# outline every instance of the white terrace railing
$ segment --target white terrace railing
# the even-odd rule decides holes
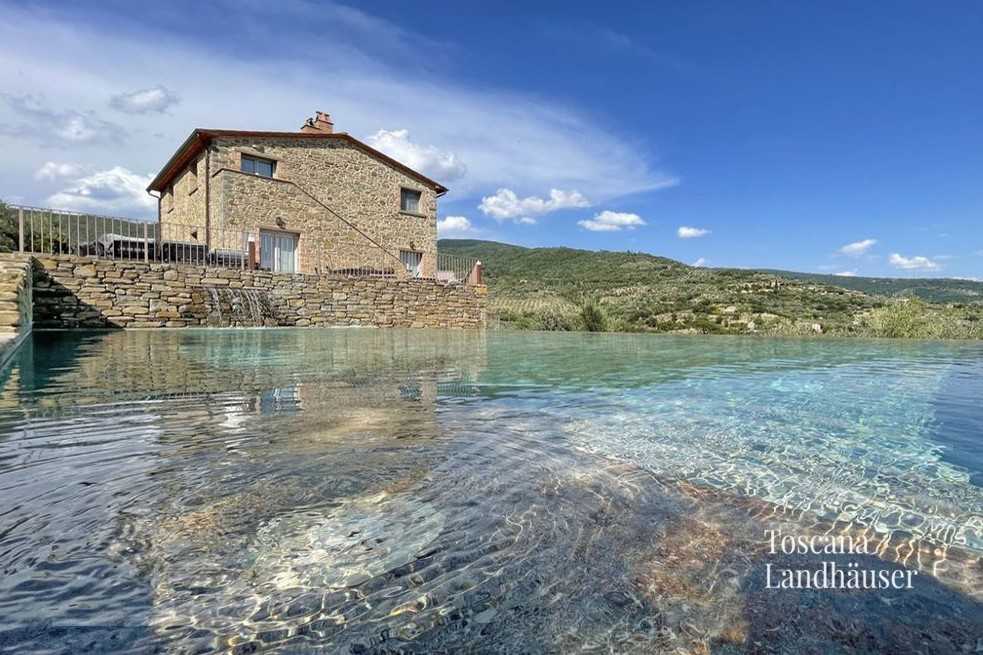
[[[293,253],[291,263],[261,257],[258,231],[253,232],[189,225],[153,222],[37,207],[7,205],[7,216],[0,216],[5,232],[15,234],[14,241],[20,253],[87,256],[106,259],[264,270],[276,269],[286,272],[312,273],[344,277],[367,277],[401,279],[432,279],[444,284],[482,284],[480,262],[473,258],[437,253],[436,263],[418,261],[415,266],[407,265],[397,256],[370,242],[356,255],[333,252],[328,248],[319,248],[312,252],[305,252],[302,243],[300,252]]]
[[[18,249],[22,252],[37,254],[62,254],[118,260],[177,263],[206,266],[245,267],[248,238],[246,232],[210,231],[221,247],[210,248],[203,228],[178,225],[163,225],[153,222],[45,208],[8,205],[16,229]]]
[[[437,255],[435,279],[439,282],[447,284],[483,285],[481,263],[475,258],[466,257],[438,252]]]

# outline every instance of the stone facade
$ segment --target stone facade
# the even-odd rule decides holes
[[[37,328],[117,327],[128,328],[172,327],[342,326],[484,328],[486,320],[486,286],[443,285],[433,280],[407,279],[350,278],[333,275],[281,274],[232,268],[216,268],[106,260],[69,256],[37,258],[34,269],[34,323]]]
[[[32,261],[30,257],[18,254],[2,253],[0,257],[0,367],[5,363],[13,351],[32,329]]]
[[[162,192],[160,206],[161,229],[164,240],[186,240],[195,228],[203,238],[206,225],[210,248],[242,250],[245,237],[260,245],[259,230],[298,235],[298,271],[309,273],[361,266],[396,271],[401,268],[400,251],[421,253],[423,275],[431,277],[436,273],[437,209],[438,189],[371,153],[369,149],[346,135],[332,134],[320,139],[284,133],[280,136],[211,136],[206,147]],[[276,162],[272,179],[240,171],[243,154]],[[420,192],[419,213],[400,212],[401,188]]]
[[[194,228],[205,226],[207,221],[206,208],[207,163],[205,153],[202,153],[181,173],[176,178],[172,184],[160,197],[159,218],[162,225],[166,225],[164,238],[176,240],[187,240]]]

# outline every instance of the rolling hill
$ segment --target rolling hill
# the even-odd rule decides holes
[[[899,278],[844,276],[762,269],[764,272],[787,278],[821,282],[873,295],[892,297],[916,297],[931,303],[983,303],[983,282],[971,280],[948,278]]]
[[[918,301],[900,302],[892,296],[905,294],[931,301],[958,298],[962,301],[983,299],[983,283],[955,280],[890,280],[878,278],[849,278],[759,270],[695,268],[677,261],[643,253],[583,250],[567,248],[531,248],[481,240],[442,239],[439,243],[440,252],[478,258],[483,262],[491,294],[490,308],[503,326],[533,329],[583,329],[585,306],[601,308],[608,329],[629,331],[791,334],[830,334],[883,336],[983,336],[980,330],[983,303],[952,307]]]

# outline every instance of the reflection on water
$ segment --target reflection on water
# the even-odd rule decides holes
[[[973,652],[983,631],[983,489],[980,485],[983,409],[978,406],[983,347],[973,345],[671,337],[348,330],[37,333],[6,372],[0,400],[0,646],[16,650],[116,652],[651,652]],[[858,591],[768,590],[764,566],[817,567],[816,557],[771,555],[764,532],[775,527],[789,533],[867,535],[875,553],[837,557],[870,568],[918,570],[914,589]]]

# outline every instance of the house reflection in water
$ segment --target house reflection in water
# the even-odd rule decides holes
[[[506,651],[569,652],[586,650],[706,652],[708,643],[729,651],[780,638],[782,652],[795,652],[795,643],[840,646],[843,626],[865,626],[850,634],[881,652],[903,652],[912,642],[939,653],[972,650],[980,633],[978,525],[980,490],[942,460],[930,429],[946,410],[967,423],[945,423],[953,438],[977,436],[975,396],[947,394],[948,405],[931,403],[956,362],[981,359],[978,346],[737,340],[706,340],[597,335],[489,334],[423,331],[284,330],[36,336],[4,379],[0,402],[0,466],[10,526],[0,561],[0,606],[11,625],[51,617],[52,650],[71,650],[64,626],[78,624],[78,608],[94,608],[102,625],[136,626],[133,634],[87,632],[92,648],[132,642],[141,650],[253,652],[271,647],[297,650],[315,639],[325,652],[369,652],[388,635],[418,652],[466,652],[484,635],[494,635]],[[764,589],[765,531],[779,526],[785,534],[827,534],[826,502],[836,499],[837,530],[857,534],[868,518],[905,524],[880,552],[857,559],[864,568],[920,567],[914,588],[898,594],[823,595],[831,602],[796,615],[812,596]]]
[[[389,330],[265,331],[226,331],[67,333],[38,333],[23,348],[5,374],[0,406],[15,411],[31,405],[30,415],[52,412],[63,419],[68,430],[75,415],[89,413],[92,406],[106,407],[124,425],[134,422],[154,430],[156,445],[173,444],[199,449],[221,444],[221,433],[254,436],[255,448],[267,443],[288,450],[357,436],[361,438],[430,438],[437,434],[435,419],[438,397],[474,394],[472,383],[486,364],[484,334],[443,330],[421,340],[417,334]],[[36,402],[22,403],[26,395]]]

